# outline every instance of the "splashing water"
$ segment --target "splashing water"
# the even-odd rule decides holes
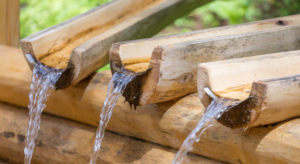
[[[24,151],[25,156],[24,163],[26,164],[30,164],[32,157],[33,152],[35,145],[34,141],[37,137],[40,126],[41,114],[43,110],[46,106],[46,102],[52,89],[64,70],[60,70],[53,68],[47,67],[40,63],[36,63],[34,68],[33,70],[31,86],[30,85],[29,103],[28,107],[29,111],[29,120],[26,137],[26,145]]]
[[[96,134],[96,138],[92,156],[90,160],[90,164],[95,164],[96,162],[97,156],[99,152],[101,145],[102,140],[104,136],[105,129],[110,118],[112,114],[114,106],[123,92],[127,84],[133,80],[136,76],[138,74],[131,72],[126,71],[122,68],[120,72],[115,72],[109,84],[106,98],[102,109],[100,115],[100,119]]]
[[[228,110],[228,106],[233,105],[240,103],[240,101],[227,99],[223,98],[218,98],[213,100],[209,106],[207,107],[206,111],[194,130],[193,130],[185,140],[178,152],[173,160],[172,164],[179,164],[184,161],[186,160],[186,154],[187,152],[192,150],[193,147],[192,147],[194,143],[199,141],[200,139],[201,134],[207,129],[213,125],[213,121],[221,117],[222,114]]]

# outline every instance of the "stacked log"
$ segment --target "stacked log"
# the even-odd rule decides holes
[[[62,118],[43,114],[41,126],[38,137],[35,141],[36,145],[33,155],[32,163],[49,164],[62,164],[85,163],[89,163],[89,160],[92,153],[92,148],[94,144],[96,128],[91,126]],[[156,163],[167,164],[171,163],[176,153],[176,150],[171,148],[121,135],[106,131],[97,160],[97,163],[130,163],[134,164],[149,163]],[[6,104],[0,102],[0,158],[11,163],[23,163],[24,157],[23,153],[24,149],[28,118],[28,110],[15,106]],[[206,164],[219,164],[220,162],[196,155],[190,155],[190,163],[195,164],[200,162]]]

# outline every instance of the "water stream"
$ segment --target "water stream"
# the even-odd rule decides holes
[[[97,156],[99,152],[101,145],[102,140],[104,136],[105,129],[110,118],[113,112],[113,109],[119,98],[122,94],[127,84],[133,80],[136,76],[136,74],[131,72],[128,72],[123,69],[122,68],[120,72],[115,72],[109,84],[105,101],[100,114],[100,118],[99,125],[97,129],[95,143],[92,156],[90,160],[90,164],[95,164],[97,160]]]
[[[228,106],[239,103],[241,101],[227,99],[223,98],[215,98],[207,108],[201,119],[194,130],[190,133],[188,137],[187,137],[174,158],[172,164],[179,164],[187,160],[186,158],[186,154],[187,152],[192,150],[193,149],[193,145],[194,143],[199,141],[202,133],[207,129],[213,125],[214,120],[218,119],[222,114],[223,113],[227,111],[228,107]]]
[[[36,63],[34,68],[33,70],[31,86],[30,85],[29,103],[28,107],[29,111],[29,120],[26,137],[26,145],[24,151],[25,156],[24,163],[26,164],[30,164],[32,157],[33,152],[35,145],[34,141],[37,137],[40,126],[41,116],[41,114],[43,110],[46,106],[46,102],[48,99],[50,92],[54,89],[54,85],[57,81],[61,75],[64,70],[60,70],[53,68],[47,67],[40,63]]]

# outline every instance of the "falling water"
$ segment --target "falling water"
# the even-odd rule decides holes
[[[26,146],[24,150],[25,157],[24,162],[26,164],[30,164],[32,157],[33,152],[35,145],[34,141],[37,137],[39,128],[40,128],[40,120],[41,114],[46,105],[46,102],[52,89],[54,88],[54,85],[61,75],[64,70],[60,70],[53,68],[47,67],[40,63],[36,63],[34,68],[33,70],[31,86],[30,85],[29,104],[28,106],[29,110],[29,122],[27,130],[26,139]]]
[[[127,84],[133,80],[136,76],[136,74],[131,72],[126,71],[122,68],[120,72],[115,72],[110,82],[108,87],[107,94],[103,107],[100,114],[100,119],[96,134],[96,138],[92,156],[90,160],[90,164],[95,164],[96,162],[97,156],[100,149],[102,140],[104,136],[105,129],[110,118],[112,114],[114,106],[123,92]]]
[[[200,139],[201,134],[212,125],[214,120],[218,119],[223,113],[227,111],[229,105],[230,106],[231,105],[240,103],[240,101],[227,99],[223,98],[215,98],[207,108],[206,111],[194,130],[193,130],[185,140],[180,149],[177,153],[172,163],[173,164],[179,164],[184,161],[186,160],[186,154],[187,152],[192,150],[193,147],[192,147],[194,143],[199,141]]]

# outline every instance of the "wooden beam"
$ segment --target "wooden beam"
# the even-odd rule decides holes
[[[49,163],[54,164],[63,163],[67,164],[80,163],[89,163],[89,160],[92,153],[92,148],[94,144],[96,128],[94,127],[66,119],[43,114],[42,117],[41,127],[39,131],[39,135],[35,141],[36,145],[33,155],[32,163],[49,164]],[[177,150],[142,140],[138,140],[133,138],[106,131],[97,160],[97,163],[130,163],[134,164],[143,163],[158,163],[167,164],[171,163],[176,154]],[[0,103],[0,140],[0,158],[12,163],[23,163],[24,157],[23,151],[25,144],[25,140],[28,118],[28,110],[14,106],[2,103]],[[190,155],[191,163],[195,164],[200,162],[206,164],[219,164],[220,162],[196,155]]]
[[[300,96],[300,90],[295,89],[293,85],[294,85],[298,82],[296,77],[282,80],[283,76],[291,76],[300,72],[300,68],[299,64],[300,60],[300,51],[288,51],[290,52],[285,52],[267,55],[255,56],[248,58],[244,58],[221,61],[200,64],[198,72],[198,91],[201,102],[207,107],[211,100],[208,97],[203,88],[209,87],[217,96],[242,101],[241,103],[231,106],[228,111],[223,114],[218,120],[219,122],[228,127],[233,128],[237,128],[264,125],[275,123],[295,117],[300,116],[297,109],[300,108],[298,101],[291,101]],[[262,79],[277,78],[271,83]],[[281,81],[281,86],[276,86],[279,88],[274,88],[273,84],[277,84]],[[276,98],[276,102],[272,101]]]
[[[254,163],[263,164],[271,161],[274,163],[296,163],[300,161],[300,157],[298,153],[300,150],[300,141],[296,138],[300,138],[300,120],[296,119],[285,123],[274,126],[248,128],[248,130],[238,129],[232,130],[216,123],[203,134],[199,142],[194,144],[194,148],[192,152],[201,155],[230,163]],[[107,130],[121,134],[145,140],[174,148],[180,148],[181,144],[196,126],[203,114],[205,110],[199,99],[198,94],[196,93],[185,97],[177,101],[172,101],[154,104],[148,104],[138,107],[136,111],[131,110],[128,104],[123,103],[124,99],[121,98],[116,105],[110,121],[107,126]],[[81,122],[96,126],[98,125],[100,111],[104,102],[108,84],[112,75],[108,72],[99,72],[91,79],[87,79],[68,89],[52,92],[47,103],[45,113],[49,113]],[[0,50],[5,55],[0,55],[0,60],[4,63],[0,65],[0,73],[0,101],[27,107],[31,80],[30,76],[31,72],[21,54],[20,50],[4,46],[0,46]],[[46,121],[42,117],[42,123]]]
[[[0,3],[0,23],[0,44],[2,44],[10,46],[17,48],[19,48],[20,33],[19,32],[20,25],[19,21],[20,9],[20,5],[19,0],[1,0]]]
[[[167,101],[184,96],[188,94],[197,92],[197,67],[199,63],[228,59],[244,57],[300,49],[299,40],[300,42],[300,37],[297,35],[300,31],[300,25],[287,27],[278,27],[273,29],[265,30],[258,32],[220,37],[216,38],[202,39],[194,41],[178,43],[175,43],[171,45],[159,46],[154,49],[152,56],[152,58],[149,63],[144,62],[144,68],[151,70],[138,76],[132,84],[127,86],[128,91],[123,93],[134,93],[138,92],[140,94],[139,99],[132,103],[136,105],[141,105],[149,103],[153,103]],[[116,44],[111,50],[112,69],[114,73],[114,67],[121,67],[121,60],[118,60],[118,54],[116,50],[120,50]],[[221,29],[225,34],[227,30],[232,30],[237,28],[240,26],[236,26],[228,29]],[[128,95],[124,94],[126,100],[130,100],[135,99]],[[131,66],[137,64],[131,64],[129,69],[132,68],[141,68]],[[240,28],[247,27],[247,25],[241,25]],[[125,68],[128,66],[122,64]],[[238,34],[240,32],[236,30]]]
[[[149,37],[155,34],[171,23],[176,19],[186,14],[199,6],[211,1],[207,0],[202,1],[192,0],[188,1],[182,0],[115,0],[98,7],[88,12],[75,17],[62,23],[39,32],[22,40],[21,44],[24,54],[32,54],[45,65],[61,69],[68,68],[62,75],[56,84],[56,88],[61,89],[65,88],[78,82],[108,63],[108,51],[111,44],[117,41],[122,41]],[[32,64],[28,63],[32,69]]]

